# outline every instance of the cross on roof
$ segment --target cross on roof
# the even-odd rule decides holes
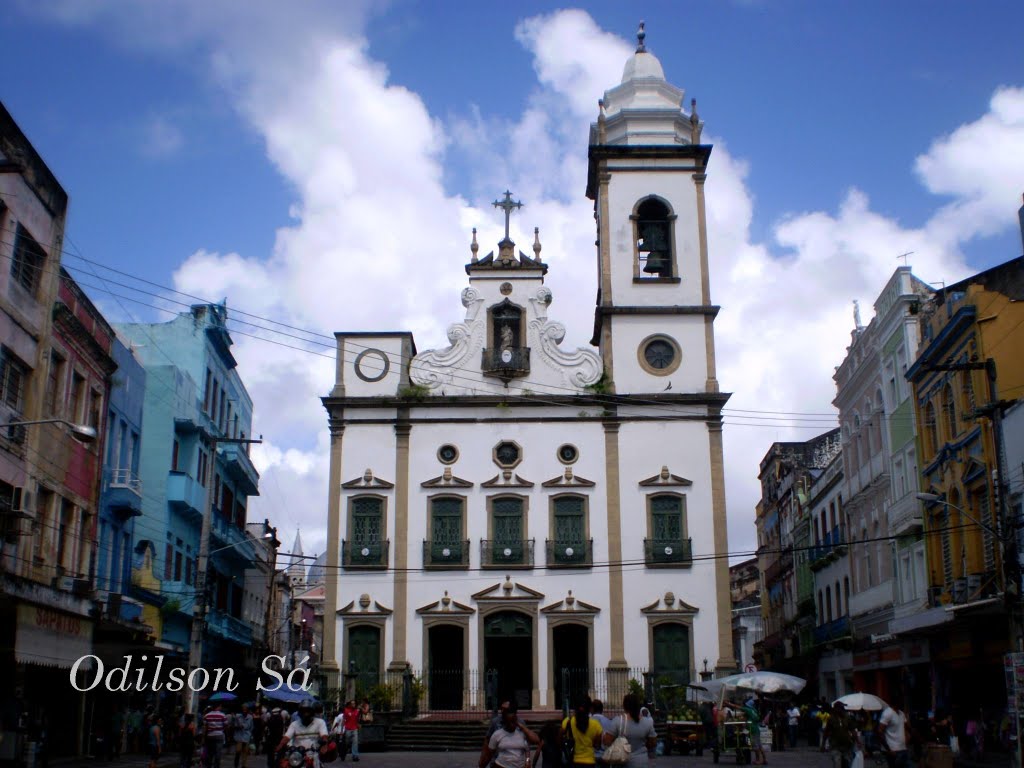
[[[513,210],[523,207],[521,201],[512,201],[512,194],[509,190],[504,193],[504,199],[493,201],[492,205],[503,210],[505,215],[505,240],[509,240],[509,227],[510,217]]]

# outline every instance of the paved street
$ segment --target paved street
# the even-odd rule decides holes
[[[476,768],[478,754],[466,752],[449,753],[429,752],[373,752],[363,754],[360,765],[366,768]],[[768,764],[773,768],[832,768],[831,758],[815,749],[800,749],[768,754]],[[143,755],[133,755],[110,763],[103,761],[79,761],[56,764],[52,768],[137,768],[146,768],[148,761]],[[672,755],[657,758],[655,765],[659,768],[715,768],[710,752],[701,757]],[[177,768],[177,755],[171,754],[159,762],[159,768]],[[723,756],[720,765],[726,768],[736,763],[727,756]],[[249,768],[264,768],[266,762],[250,761]],[[347,759],[344,763],[334,762],[331,768],[352,764]],[[232,768],[232,761],[224,760],[221,768]]]

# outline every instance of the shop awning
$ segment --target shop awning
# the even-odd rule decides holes
[[[93,622],[89,619],[40,606],[22,604],[18,606],[15,650],[16,662],[21,663],[70,669],[79,658],[92,654]],[[79,669],[88,670],[93,668],[94,662],[90,659],[84,662]]]

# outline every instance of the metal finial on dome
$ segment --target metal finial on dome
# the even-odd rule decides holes
[[[646,53],[645,40],[646,35],[645,30],[645,21],[640,21],[637,33],[637,38],[638,44],[636,49],[636,53]]]
[[[477,240],[477,229],[474,227],[472,230],[472,235],[471,252],[472,254],[471,263],[476,263],[478,259],[477,253],[478,255],[479,246]]]
[[[539,260],[542,247],[539,238],[539,227],[535,227],[535,240],[533,246],[533,250],[535,257],[535,259]]]

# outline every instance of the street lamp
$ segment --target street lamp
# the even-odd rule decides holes
[[[990,525],[979,520],[966,510],[945,500],[937,494],[923,492],[919,492],[915,494],[917,499],[929,503],[938,503],[956,510],[962,514],[975,524],[995,535],[999,541],[1000,545],[1003,545],[1002,534]]]
[[[21,421],[13,421],[6,424],[8,431],[8,438],[11,439],[10,430],[16,427],[21,427],[54,423],[66,425],[69,429],[73,437],[84,443],[91,443],[97,441],[97,430],[92,426],[75,423],[65,419],[59,418],[52,419]]]

